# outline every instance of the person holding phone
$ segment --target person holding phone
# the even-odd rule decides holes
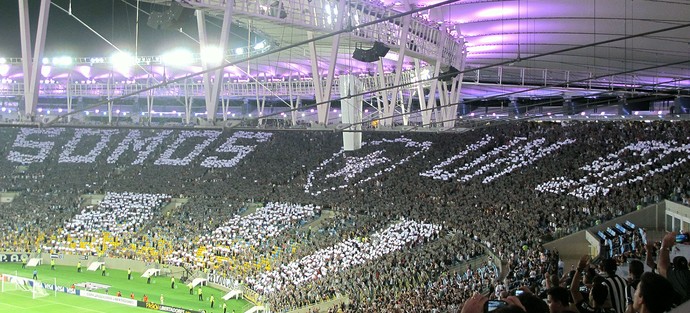
[[[666,278],[670,282],[678,296],[678,298],[674,303],[679,304],[684,302],[690,300],[690,270],[688,266],[688,262],[686,258],[682,256],[676,256],[673,261],[673,263],[670,262],[670,252],[677,240],[677,235],[674,231],[670,233],[666,234],[662,240],[661,248],[659,249],[658,270],[660,275]]]
[[[525,308],[517,297],[513,296],[508,297],[503,300],[489,300],[487,296],[477,293],[476,293],[464,302],[461,313],[484,313],[491,312],[498,313],[502,312],[504,313],[517,311],[518,312],[526,312]]]
[[[608,288],[604,283],[596,282],[593,284],[590,292],[589,299],[585,299],[579,289],[582,273],[589,265],[590,257],[589,255],[583,255],[579,262],[570,287],[570,293],[579,313],[615,313],[616,311],[610,308],[604,308],[604,305],[608,296]]]

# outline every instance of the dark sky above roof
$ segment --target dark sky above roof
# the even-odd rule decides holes
[[[116,49],[98,36],[102,36],[121,50],[134,51],[136,34],[136,0],[53,0],[50,10],[46,43],[45,56],[51,57],[65,55],[81,57],[110,56]],[[141,2],[139,21],[139,56],[155,56],[176,47],[186,47],[193,51],[198,51],[198,44],[192,39],[176,30],[157,30],[147,26],[148,13],[166,10],[168,7]],[[18,1],[3,0],[0,6],[0,57],[21,57]],[[40,1],[29,1],[33,42],[35,35]],[[195,18],[191,16],[183,25],[182,30],[194,39],[198,38]],[[210,23],[207,28],[210,36],[217,36],[219,26],[223,22],[210,18],[206,18]],[[239,37],[246,37],[241,29],[234,29],[235,34],[231,38],[231,47],[233,40],[238,42],[247,41]],[[60,9],[68,10],[71,4],[72,16]],[[85,24],[80,23],[77,18]]]

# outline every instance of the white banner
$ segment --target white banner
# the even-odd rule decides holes
[[[115,303],[118,303],[130,306],[137,306],[137,300],[119,297],[104,294],[96,293],[88,291],[80,290],[78,295],[82,296],[95,299],[102,300]]]

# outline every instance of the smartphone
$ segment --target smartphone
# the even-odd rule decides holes
[[[516,295],[514,296],[519,296],[523,294],[524,292],[524,290],[518,289],[516,289],[514,294]]]
[[[679,243],[683,243],[689,240],[688,234],[679,234],[677,235],[676,236],[676,242]]]
[[[488,300],[485,305],[484,310],[485,313],[487,312],[491,312],[502,307],[508,306],[508,303],[502,300]]]

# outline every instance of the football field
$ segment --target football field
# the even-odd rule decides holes
[[[227,312],[244,312],[254,306],[244,299],[223,301],[222,297],[226,292],[208,287],[203,287],[203,301],[199,301],[196,287],[190,295],[188,286],[176,280],[175,289],[171,289],[171,281],[169,277],[153,277],[150,285],[145,278],[140,277],[141,273],[132,273],[132,280],[128,280],[126,271],[108,269],[104,277],[100,271],[88,271],[84,268],[81,273],[77,273],[76,267],[56,266],[56,270],[51,270],[49,265],[43,265],[33,268],[22,269],[20,263],[0,263],[0,273],[28,278],[32,277],[35,268],[38,272],[38,280],[44,283],[67,287],[87,283],[107,285],[107,294],[115,296],[119,291],[124,299],[134,295],[134,299],[142,301],[145,294],[149,297],[147,301],[160,304],[161,294],[165,305],[169,306],[198,311],[204,310],[208,313],[214,312],[221,313],[224,301],[227,305]],[[58,292],[47,290],[48,296],[33,299],[32,292],[28,291],[14,290],[9,282],[4,282],[5,291],[0,294],[0,312],[40,312],[51,313],[68,312],[72,313],[81,312],[101,312],[105,313],[114,312],[153,312],[149,309],[135,307]],[[209,299],[212,294],[215,299],[215,306],[211,309]],[[106,293],[106,288],[92,290],[102,294]]]

